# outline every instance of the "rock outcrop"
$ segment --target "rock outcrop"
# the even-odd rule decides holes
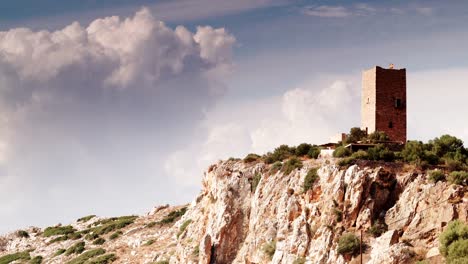
[[[132,223],[120,228],[122,233],[118,238],[110,239],[112,232],[99,235],[106,240],[102,245],[95,245],[83,235],[95,232],[91,227],[102,225],[96,217],[72,224],[77,233],[84,232],[81,238],[50,242],[57,236],[45,237],[40,229],[27,229],[30,238],[21,238],[14,232],[0,238],[0,256],[30,249],[31,257],[41,255],[46,263],[65,263],[79,255],[57,255],[57,250],[69,248],[79,241],[85,241],[85,249],[102,248],[116,256],[115,263],[152,263],[165,260],[171,263],[252,263],[326,263],[357,263],[357,256],[339,254],[338,241],[343,234],[352,233],[364,239],[363,263],[412,263],[417,259],[429,258],[437,263],[441,260],[437,238],[447,223],[455,219],[467,222],[468,202],[466,187],[453,185],[444,182],[432,183],[428,182],[424,173],[406,169],[397,164],[370,164],[354,165],[348,168],[341,168],[330,159],[305,160],[302,167],[287,174],[270,165],[259,162],[247,163],[237,160],[221,161],[209,167],[204,175],[201,194],[189,205],[176,207],[163,206],[156,208],[146,215],[139,217]],[[309,190],[304,190],[304,181],[308,172],[313,169],[317,169],[318,178]],[[384,229],[374,236],[369,233],[377,227]]]

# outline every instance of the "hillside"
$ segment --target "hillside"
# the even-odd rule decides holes
[[[349,254],[339,254],[339,238],[348,233],[359,236],[362,231],[365,248],[363,258],[365,263],[413,263],[417,260],[429,259],[429,263],[444,263],[438,249],[439,245],[438,236],[449,222],[457,218],[466,223],[468,219],[468,197],[465,186],[451,184],[441,181],[434,183],[428,180],[426,173],[404,163],[363,162],[347,167],[340,167],[334,158],[304,159],[300,162],[290,162],[267,164],[260,160],[248,162],[232,159],[214,164],[204,173],[201,192],[190,205],[156,207],[146,215],[105,219],[92,216],[86,217],[68,226],[53,227],[42,229],[32,227],[0,237],[0,263],[9,263],[8,259],[20,258],[16,263],[40,263],[39,258],[43,258],[42,263],[268,263],[358,263],[359,251],[348,250]],[[31,258],[38,262],[27,262]]]

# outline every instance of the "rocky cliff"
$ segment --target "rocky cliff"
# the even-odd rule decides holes
[[[166,206],[156,207],[145,216],[106,219],[90,216],[68,226],[58,226],[47,229],[31,228],[10,233],[0,238],[0,258],[17,258],[18,263],[29,258],[43,258],[42,263],[224,263],[359,263],[359,251],[344,253],[339,247],[340,238],[347,234],[354,234],[363,240],[363,263],[413,263],[427,258],[428,263],[444,263],[438,251],[438,237],[448,222],[455,219],[468,220],[468,202],[467,187],[440,182],[434,183],[428,181],[424,172],[403,164],[389,163],[364,163],[347,167],[339,167],[333,159],[303,160],[302,165],[290,172],[279,164],[269,165],[259,161],[248,163],[238,160],[221,161],[209,167],[204,174],[201,192],[190,205],[172,207]]]

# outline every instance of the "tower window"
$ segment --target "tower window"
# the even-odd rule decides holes
[[[402,100],[400,98],[396,98],[398,99],[395,99],[395,108],[401,108],[402,106]]]
[[[393,128],[393,123],[391,120],[388,124],[389,129],[390,128]]]

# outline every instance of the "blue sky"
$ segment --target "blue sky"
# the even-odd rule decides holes
[[[46,1],[17,1],[0,4],[0,187],[0,232],[31,225],[47,226],[59,222],[66,223],[89,213],[108,216],[145,212],[155,205],[166,203],[177,204],[189,202],[198,194],[203,171],[209,163],[232,156],[240,158],[250,152],[263,153],[280,144],[320,143],[337,133],[359,125],[360,72],[375,65],[405,67],[408,73],[408,104],[409,138],[427,140],[447,132],[468,141],[467,109],[468,53],[467,4],[463,1],[347,1],[242,0],[236,1],[194,0],[154,1]]]

